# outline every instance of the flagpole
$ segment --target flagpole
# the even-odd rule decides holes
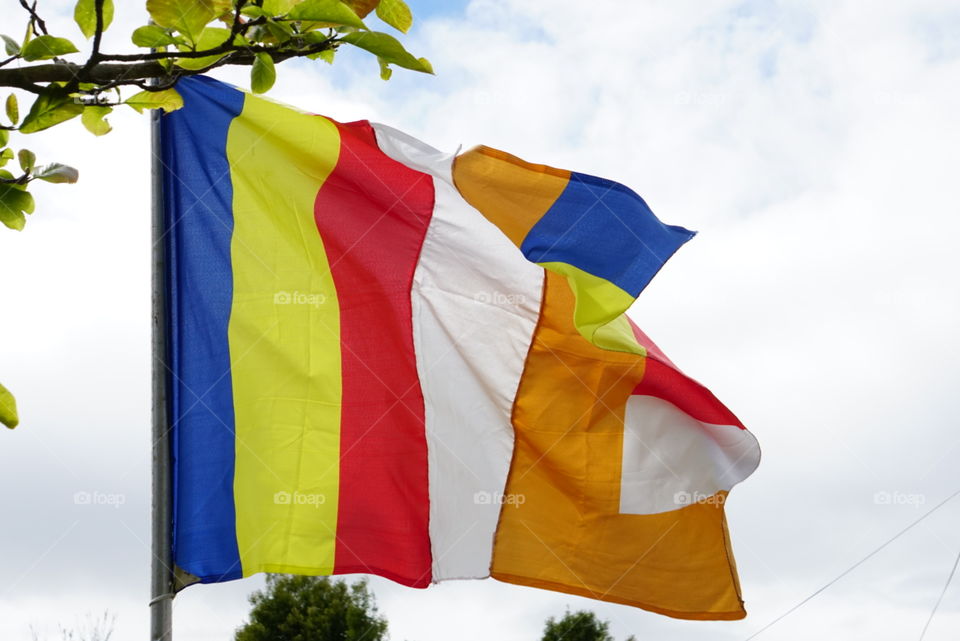
[[[151,113],[151,173],[152,209],[151,239],[152,245],[152,497],[150,641],[172,641],[173,564],[172,559],[172,521],[171,442],[169,434],[166,327],[163,174],[161,151],[160,128],[161,110],[155,108]]]

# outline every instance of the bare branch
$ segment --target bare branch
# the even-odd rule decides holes
[[[100,53],[100,49],[104,28],[104,18],[103,14],[104,4],[104,0],[95,0],[95,30],[91,54],[86,66],[90,68],[94,64],[99,61]]]
[[[94,36],[91,54],[79,73],[77,77],[87,73],[100,61],[100,49],[104,27],[103,8],[104,0],[94,0],[95,20],[95,25]]]
[[[49,35],[46,26],[45,21],[40,18],[36,11],[37,0],[34,0],[32,6],[25,0],[19,0],[21,5],[31,16],[30,20],[40,31],[43,35]]]
[[[241,12],[244,7],[247,3],[247,0],[237,0],[235,8],[233,21],[230,35],[224,44],[229,44],[233,42],[236,36],[243,32],[245,32],[249,25],[245,28]]]
[[[24,185],[30,182],[33,178],[29,173],[25,173],[20,176],[16,178],[9,179],[5,178],[0,178],[0,184],[9,184]]]

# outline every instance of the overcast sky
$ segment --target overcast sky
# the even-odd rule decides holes
[[[960,8],[952,0],[744,2],[701,0],[627,2],[567,0],[411,1],[418,23],[407,46],[434,63],[436,78],[399,70],[384,84],[371,57],[343,54],[336,64],[284,62],[272,97],[341,120],[372,119],[400,128],[444,150],[484,143],[534,161],[613,178],[639,191],[663,220],[701,231],[665,267],[630,313],[682,368],[712,389],[758,437],[765,455],[758,471],[732,493],[726,508],[749,617],[739,622],[683,622],[631,608],[494,582],[453,582],[417,592],[376,578],[370,581],[396,641],[537,640],[546,616],[586,606],[610,621],[616,638],[745,641],[960,488],[957,407],[960,382],[960,206],[957,195],[960,133]],[[117,616],[116,640],[145,639],[148,625],[149,515],[149,148],[147,118],[117,111],[112,134],[96,140],[75,121],[26,139],[42,161],[57,160],[80,168],[79,184],[36,187],[37,211],[21,234],[0,228],[0,378],[19,398],[22,426],[0,434],[0,639],[28,639],[30,624],[47,634],[107,608]],[[755,637],[764,641],[818,638],[889,640],[918,639],[960,547],[960,504],[957,497],[811,601]],[[174,601],[176,641],[227,641],[248,612],[247,595],[262,584],[262,577],[220,585],[190,587]],[[954,640],[960,627],[960,579],[948,590],[925,638]],[[111,49],[125,48],[125,33],[147,20],[139,2],[119,1]],[[68,0],[40,0],[54,33],[79,38]],[[0,0],[1,31],[21,34],[17,0]],[[76,492],[100,493],[106,505],[77,505]],[[224,71],[216,76],[245,86],[243,72]]]

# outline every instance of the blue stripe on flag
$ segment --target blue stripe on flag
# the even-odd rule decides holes
[[[161,118],[167,264],[168,329],[173,461],[173,552],[175,564],[206,582],[229,580],[243,576],[236,539],[234,494],[235,434],[232,386],[227,330],[232,301],[233,285],[230,247],[233,228],[233,191],[225,148],[230,122],[242,111],[244,94],[210,78],[181,78],[176,87],[184,99],[185,107]]]
[[[522,252],[532,263],[563,262],[609,281],[634,296],[639,294],[676,250],[696,234],[681,227],[662,224],[640,196],[622,184],[585,174],[572,173],[567,186],[553,205],[531,229],[521,245]]]

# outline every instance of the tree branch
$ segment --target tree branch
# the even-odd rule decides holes
[[[91,54],[86,65],[88,68],[99,62],[101,44],[104,28],[104,18],[103,14],[104,0],[95,0],[95,30]]]
[[[31,16],[31,22],[35,24],[42,34],[48,35],[45,21],[40,18],[36,11],[37,0],[34,0],[32,7],[26,0],[19,0],[20,4]]]
[[[101,59],[100,49],[104,28],[103,8],[104,0],[94,0],[95,20],[95,28],[91,54],[79,73],[78,76],[88,73]]]
[[[283,51],[292,52],[296,55],[307,55],[295,50],[257,45],[236,45],[232,43],[232,39],[214,48],[192,51],[153,51],[149,53],[129,54],[99,54],[99,61],[127,62],[185,58],[183,59],[196,59],[238,51],[265,52],[278,52]],[[332,44],[333,38],[314,46]],[[253,23],[246,23],[242,26],[248,26]],[[324,49],[331,48],[325,45]]]
[[[126,84],[141,85],[137,81],[152,78],[168,78],[174,81],[179,77],[198,74],[222,65],[252,65],[256,53],[267,52],[275,62],[317,53],[333,48],[337,42],[334,38],[300,49],[288,49],[257,46],[244,47],[218,48],[200,52],[179,52],[175,57],[201,58],[222,53],[229,54],[201,70],[189,70],[176,67],[167,70],[151,53],[133,57],[137,62],[121,63],[99,62],[91,66],[62,62],[7,69],[0,69],[0,86],[13,87],[37,93],[44,88],[38,83],[61,82],[87,82],[99,85],[106,85],[110,88]]]

